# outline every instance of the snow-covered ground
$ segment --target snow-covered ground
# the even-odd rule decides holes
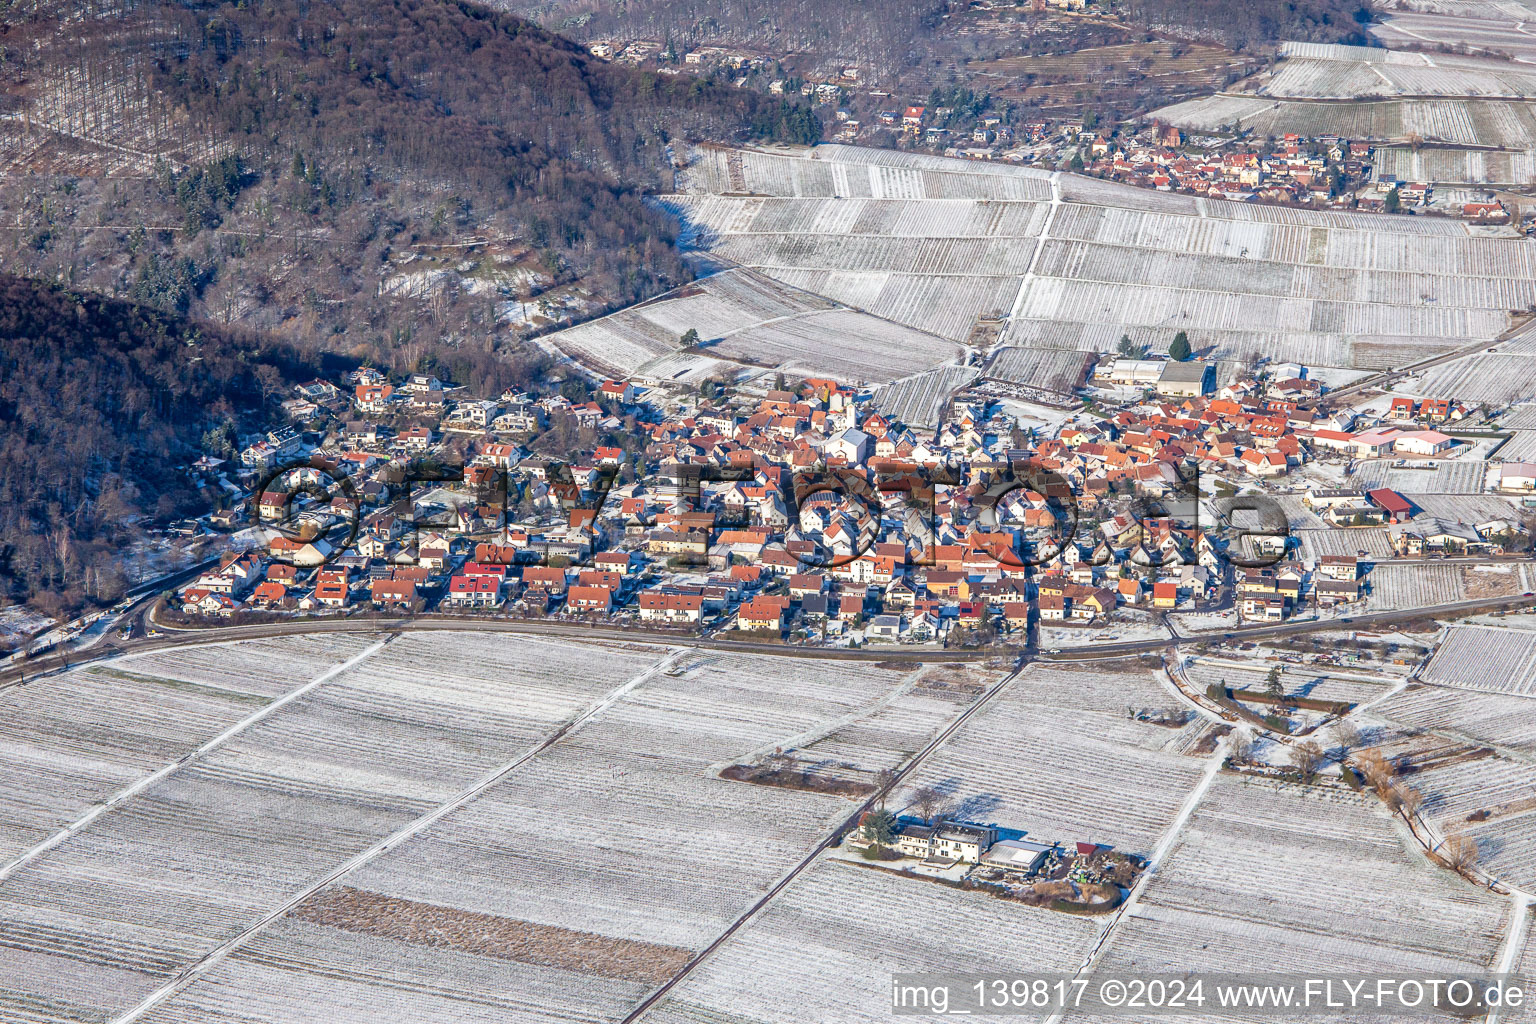
[[[1040,645],[1045,648],[1058,647],[1062,648],[1091,646],[1097,644],[1166,639],[1171,635],[1166,627],[1149,620],[1116,618],[1102,624],[1079,626],[1049,623],[1041,623],[1039,627]]]

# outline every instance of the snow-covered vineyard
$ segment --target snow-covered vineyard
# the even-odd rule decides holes
[[[979,375],[978,369],[966,366],[944,366],[903,378],[877,389],[874,400],[877,406],[885,415],[915,427],[934,427],[939,423],[942,407],[955,392],[975,381]]]
[[[1500,59],[1470,55],[1445,54],[1289,41],[1279,48],[1284,59],[1272,74],[1262,74],[1248,81],[1252,90],[1261,95],[1323,99],[1375,99],[1384,96],[1471,96],[1507,99],[1536,98],[1536,65],[1523,65]]]
[[[1536,632],[1480,626],[1453,626],[1447,632],[1447,636],[1424,671],[1423,679],[1440,684],[1513,695],[1536,696]]]
[[[1273,99],[1266,96],[1220,95],[1161,108],[1155,116],[1192,131],[1213,131],[1234,124],[1263,136],[1291,132],[1312,136],[1334,133],[1351,138],[1399,142],[1413,136],[1435,143],[1464,146],[1487,146],[1515,150],[1536,149],[1536,111],[1529,100],[1469,99],[1413,99],[1370,102]]]
[[[1247,360],[1259,355],[1324,367],[1387,368],[1500,336],[1510,326],[1509,311],[1536,303],[1536,258],[1516,240],[1472,235],[1463,222],[1276,208],[1169,194],[1035,169],[840,146],[768,151],[699,148],[680,178],[684,192],[656,200],[683,220],[688,246],[846,306],[963,344],[979,329],[1005,322],[1003,341],[1016,347],[1113,351],[1123,335],[1163,352],[1180,330],[1216,360]],[[738,358],[750,358],[751,337],[731,336]],[[766,362],[788,359],[790,348],[766,346]],[[908,374],[910,346],[892,353]],[[1443,373],[1471,371],[1452,362]]]
[[[1086,953],[1100,924],[1091,918],[1070,917],[1018,907],[983,894],[901,878],[893,873],[840,862],[822,862],[809,871],[643,1018],[649,1024],[731,1024],[788,1019],[786,1007],[793,1007],[792,1020],[867,1023],[892,1021],[890,977],[894,973],[932,971],[1017,974],[1026,963],[1030,972],[1071,972]],[[899,930],[899,939],[876,922],[909,921],[921,925]],[[1009,1018],[1022,1023],[1046,1018],[1026,1014]],[[963,927],[932,927],[936,922],[964,922]],[[850,912],[871,925],[850,923]]]
[[[730,270],[701,280],[650,301],[548,336],[544,343],[595,372],[620,377],[636,376],[666,382],[714,376],[730,380],[743,373],[779,369],[804,375],[829,376],[842,381],[880,383],[959,357],[962,348],[940,336],[851,309],[804,289],[745,270]],[[697,332],[697,344],[686,349],[682,340],[689,330]]]
[[[1513,4],[1411,2],[1384,5],[1386,17],[1370,27],[1388,49],[1292,42],[1281,46],[1279,63],[1216,94],[1166,106],[1153,116],[1191,131],[1250,130],[1260,136],[1295,133],[1310,137],[1328,134],[1380,143],[1373,159],[1376,180],[1476,184],[1528,184],[1536,180],[1536,39],[1529,29],[1530,7]],[[1472,53],[1420,52],[1428,43],[1438,52],[1444,44],[1466,46]]]
[[[394,640],[309,637],[208,647],[116,661],[6,693],[7,769],[25,785],[7,789],[0,909],[11,979],[0,998],[4,1020],[113,1019],[145,1000],[153,1021],[208,1019],[238,1005],[245,1020],[296,1021],[345,994],[354,1021],[411,1007],[428,1019],[542,1018],[558,1010],[581,1020],[612,1019],[711,940],[852,810],[847,796],[721,780],[718,768],[783,747],[863,777],[900,764],[964,709],[995,675],[959,669],[969,689],[923,671],[798,660],[790,673],[770,659],[472,634],[406,634]],[[162,988],[171,975],[208,957],[206,974],[185,990]],[[602,967],[581,954],[595,943],[606,952]],[[41,1017],[32,1008],[45,996],[57,1002]]]
[[[1412,48],[1431,42],[1441,45],[1466,48],[1472,51],[1511,56],[1521,63],[1536,63],[1536,34],[1531,27],[1536,18],[1536,6],[1526,0],[1386,0],[1381,4],[1383,18],[1369,29],[1386,47]]]
[[[1149,854],[1201,773],[1199,760],[1167,751],[1178,734],[1174,730],[1128,718],[1127,706],[1162,708],[1175,706],[1174,698],[1157,684],[1150,670],[1134,667],[1069,669],[1031,665],[999,700],[974,717],[954,740],[923,765],[913,784],[951,789],[966,818],[1015,822],[1037,841],[1102,842],[1128,853]]]
[[[1495,744],[1501,749],[1530,758],[1536,757],[1536,702],[1526,697],[1512,696],[1488,689],[1477,692],[1437,685],[1414,687],[1385,699],[1371,709],[1373,714],[1406,727],[1460,738],[1470,742]]]
[[[1372,797],[1343,790],[1318,791],[1231,776],[1218,776],[1203,796],[1166,865],[1152,878],[1138,912],[1123,920],[1121,933],[1099,964],[1100,971],[1268,972],[1283,964],[1286,970],[1328,972],[1343,964],[1360,973],[1469,972],[1486,970],[1495,958],[1503,932],[1507,901],[1471,887],[1407,851],[1387,812]]]
[[[720,775],[728,767],[787,759],[828,780],[862,782],[905,764],[971,708],[975,710],[889,797],[892,811],[912,814],[927,787],[940,793],[956,820],[1003,823],[1033,843],[1095,844],[1158,861],[1133,910],[1112,919],[1071,915],[897,873],[840,852],[820,854],[643,1017],[672,1024],[736,1024],[781,1019],[887,1021],[890,972],[1035,970],[1072,972],[1089,957],[1097,971],[1314,969],[1474,971],[1490,966],[1506,930],[1507,901],[1424,861],[1369,792],[1289,784],[1219,771],[1225,751],[1213,721],[1188,709],[1153,658],[1029,666],[1010,678],[983,664],[859,663],[480,633],[407,632],[396,636],[321,635],[198,646],[117,659],[5,691],[3,767],[23,784],[6,790],[0,910],[7,977],[0,1013],[8,1021],[137,1019],[160,1024],[227,1019],[273,1024],[315,1020],[618,1021],[723,934],[859,806],[856,798],[808,786],[755,785]],[[1431,686],[1403,682],[1407,668],[1281,667],[1283,693],[1369,706],[1365,731],[1390,752],[1429,759],[1414,775],[1426,823],[1478,840],[1488,868],[1535,885],[1529,689],[1480,685],[1467,674],[1524,679],[1534,656],[1510,629],[1458,626],[1424,673]],[[1263,687],[1262,665],[1204,654],[1187,660],[1188,686]],[[1498,743],[1501,754],[1462,755],[1473,743]],[[963,929],[898,926],[959,919]]]

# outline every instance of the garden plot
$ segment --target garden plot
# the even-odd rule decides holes
[[[1446,636],[1423,671],[1421,679],[1437,684],[1509,695],[1536,696],[1536,632],[1489,626],[1457,625],[1449,628]]]
[[[976,368],[967,366],[946,366],[927,371],[895,381],[878,389],[874,395],[875,405],[889,418],[913,427],[937,427],[940,411],[953,395],[977,379],[979,372]]]
[[[1377,459],[1359,462],[1349,482],[1352,486],[1366,490],[1381,488],[1391,488],[1412,497],[1416,495],[1472,495],[1484,493],[1489,465],[1483,461],[1450,459],[1408,462],[1398,465],[1398,460]]]
[[[747,755],[818,736],[829,741],[855,729],[859,756],[896,761],[964,704],[924,700],[910,670],[797,660],[790,673],[777,658],[692,653],[676,664],[682,674],[652,673],[563,738],[448,815],[315,897],[163,1007],[157,1021],[197,1020],[205,1007],[260,1006],[247,1021],[310,1021],[319,1013],[366,1021],[397,1020],[400,1005],[421,1006],[431,1019],[611,1021],[709,942],[858,805],[844,797],[723,780],[714,771]],[[332,964],[346,964],[347,985],[329,987]],[[302,992],[302,1003],[267,994]],[[242,999],[251,987],[263,993],[257,1002]]]
[[[332,637],[275,639],[185,649],[183,661],[172,652],[118,659],[0,692],[0,772],[9,780],[0,799],[0,865],[46,839],[122,789],[177,760],[286,692],[302,685],[366,648],[368,640],[340,635]]]
[[[952,799],[958,817],[1023,829],[1039,841],[1088,841],[1112,845],[1123,852],[1147,855],[1154,847],[1201,773],[1200,761],[1168,752],[1179,731],[1135,720],[1129,712],[1139,708],[1178,708],[1177,698],[1157,683],[1151,669],[1135,661],[1107,669],[1104,664],[1079,668],[1033,664],[926,761],[910,783],[932,786]]]
[[[1201,973],[1334,972],[1343,964],[1358,974],[1411,975],[1486,971],[1495,961],[1502,936],[1506,901],[1430,864],[1418,853],[1409,851],[1399,830],[1373,797],[1330,788],[1286,786],[1220,774],[1202,799],[1163,866],[1152,878],[1134,915],[1125,917],[1095,969],[1097,974],[1197,971]]]
[[[122,1011],[156,988],[164,977],[244,930],[379,841],[417,820],[569,721],[597,698],[656,662],[657,653],[488,635],[444,633],[400,638],[358,666],[338,674],[113,808],[14,874],[0,888],[0,916],[12,956],[25,957],[29,966],[0,996],[0,1018],[26,1020],[40,997],[65,1000],[60,1015],[98,1019]]]
[[[789,1020],[858,1024],[892,1021],[890,979],[892,973],[925,972],[1014,975],[1026,964],[1029,971],[1070,973],[1089,949],[1100,924],[1095,919],[1056,913],[873,868],[824,858],[799,878],[641,1019],[647,1024],[745,1024]],[[943,921],[965,922],[962,927],[944,929],[919,925]],[[1021,1022],[1042,1019],[1025,1015],[1012,1018]]]

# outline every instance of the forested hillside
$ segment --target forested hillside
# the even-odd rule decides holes
[[[862,84],[925,93],[933,85],[968,85],[965,62],[1031,54],[1063,53],[1156,37],[1207,42],[1254,53],[1286,39],[1370,44],[1361,27],[1368,18],[1369,0],[1091,0],[1085,12],[1065,16],[1055,7],[1036,8],[1029,2],[974,4],[969,0],[865,0],[855,3],[820,3],[815,0],[770,0],[753,4],[696,0],[488,0],[552,29],[582,40],[665,42],[677,53],[708,45],[746,48],[802,70],[830,71],[850,63],[860,68]]]
[[[258,337],[202,327],[152,308],[47,286],[27,279],[0,274],[0,588],[0,597],[20,600],[38,595],[45,611],[77,606],[84,600],[113,600],[124,588],[115,555],[135,537],[134,522],[205,508],[212,502],[190,484],[187,468],[205,431],[229,423],[242,426],[261,421],[272,400],[290,388],[294,377],[314,372],[290,347]]]
[[[593,60],[578,46],[506,14],[451,0],[301,0],[193,5],[147,0],[131,5],[14,4],[8,17],[14,27],[0,77],[14,120],[0,121],[0,270],[43,276],[230,323],[278,330],[297,340],[390,358],[500,333],[498,304],[566,288],[574,316],[634,301],[688,278],[672,246],[674,225],[640,202],[645,189],[671,186],[667,147],[673,139],[811,139],[820,131],[807,108],[709,81],[642,73]]]
[[[1160,0],[1122,0],[1128,21],[1184,38],[1213,41],[1242,51],[1284,40],[1295,40],[1363,45],[1376,45],[1363,28],[1372,18],[1367,0]]]

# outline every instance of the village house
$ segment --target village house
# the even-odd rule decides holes
[[[501,602],[501,577],[492,575],[471,575],[459,574],[451,577],[445,601],[452,606],[481,608],[498,606]]]
[[[904,824],[895,835],[897,848],[904,856],[926,860],[941,860],[978,863],[996,840],[996,829],[987,826],[943,822],[933,827],[916,824]]]
[[[702,593],[672,593],[656,590],[647,590],[640,594],[638,600],[639,616],[642,621],[689,625],[701,622],[704,598]]]

